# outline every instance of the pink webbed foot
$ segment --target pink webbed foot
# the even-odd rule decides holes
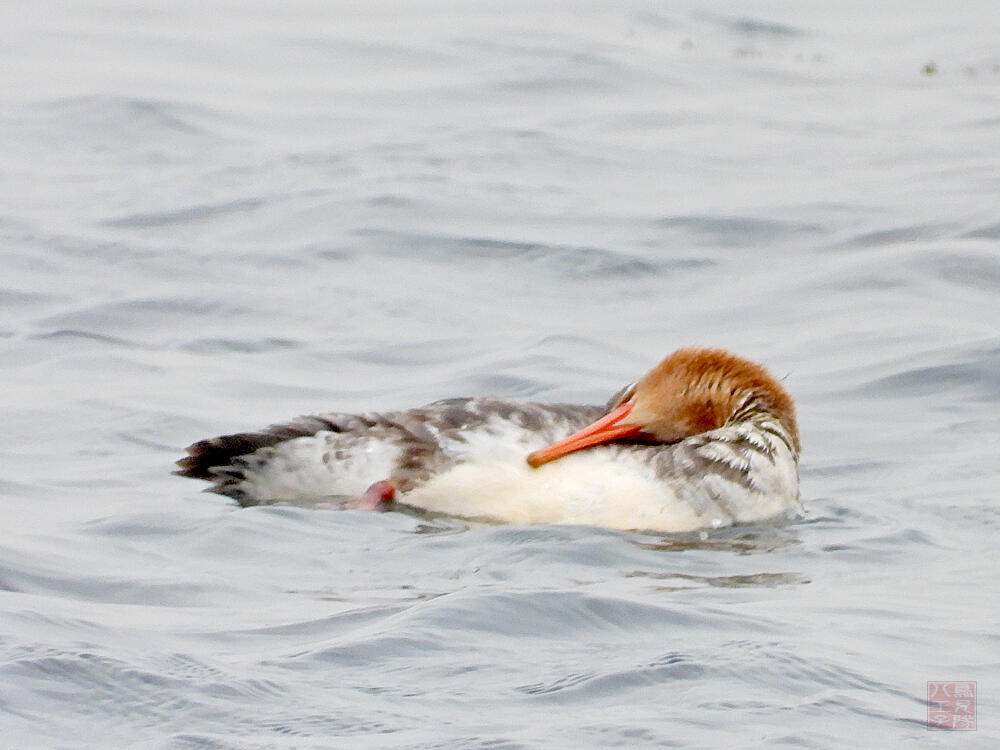
[[[394,497],[396,489],[391,480],[382,480],[374,483],[358,498],[347,502],[342,508],[347,509],[376,510],[384,503],[390,502]]]

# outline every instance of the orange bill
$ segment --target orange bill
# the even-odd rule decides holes
[[[591,446],[608,442],[622,438],[639,436],[641,427],[626,423],[620,424],[632,409],[632,403],[624,403],[592,424],[564,439],[532,453],[527,458],[528,463],[535,468],[575,451]]]

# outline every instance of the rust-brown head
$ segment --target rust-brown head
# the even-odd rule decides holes
[[[620,439],[659,443],[674,443],[687,437],[735,423],[760,413],[769,414],[781,424],[797,454],[800,449],[793,399],[777,379],[762,366],[723,350],[691,347],[677,350],[642,377],[635,385],[624,390],[609,406],[609,411],[600,419],[576,433],[528,456],[528,464],[536,467],[583,448]]]

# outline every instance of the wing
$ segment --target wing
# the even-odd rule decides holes
[[[187,456],[178,461],[177,475],[211,481],[208,490],[231,497],[244,507],[267,502],[331,496],[359,496],[371,483],[390,478],[402,493],[424,482],[432,474],[464,460],[463,446],[473,437],[497,431],[521,430],[540,445],[577,429],[600,415],[600,407],[521,403],[499,399],[463,398],[439,401],[419,409],[381,414],[327,414],[301,417],[286,424],[275,425],[261,431],[226,435],[197,442],[187,448]]]

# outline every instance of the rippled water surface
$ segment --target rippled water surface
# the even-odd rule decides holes
[[[1,10],[0,191],[0,503],[0,746],[14,748],[224,748],[997,747],[1000,700],[996,543],[1000,522],[1000,18],[993,3],[593,2],[554,4],[172,2],[10,3]],[[801,469],[806,516],[794,523],[674,537],[573,527],[472,526],[453,519],[280,507],[241,509],[168,472],[187,442],[319,410],[383,410],[475,393],[599,403],[679,344],[722,345],[770,365],[797,398],[805,450]],[[953,733],[926,730],[926,681],[977,681],[978,731]]]

